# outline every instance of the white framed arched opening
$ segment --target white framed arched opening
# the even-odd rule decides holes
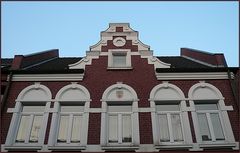
[[[107,88],[104,92],[102,98],[102,104],[101,127],[101,142],[102,149],[107,150],[122,149],[123,146],[124,149],[133,150],[137,149],[140,142],[139,137],[139,126],[138,111],[137,113],[138,107],[138,98],[137,94],[133,88],[128,85],[119,82]]]
[[[50,131],[50,134],[48,142],[48,148],[51,150],[57,150],[61,149],[70,150],[83,150],[86,148],[87,142],[88,125],[89,111],[90,102],[91,100],[89,91],[83,86],[79,84],[75,83],[70,84],[65,86],[60,89],[56,95],[54,106],[54,110],[52,120]]]
[[[27,148],[30,150],[41,150],[43,144],[44,146],[44,141],[46,130],[51,101],[52,95],[50,90],[45,86],[39,83],[34,84],[29,86],[23,89],[19,94],[16,100],[15,108],[11,109],[13,114],[4,149],[8,150],[12,150],[22,148],[22,147]]]
[[[187,111],[188,111],[186,104],[186,99],[183,93],[180,88],[173,84],[166,82],[164,82],[158,85],[157,85],[151,90],[150,95],[150,105],[153,111],[151,112],[152,122],[153,139],[157,149],[167,148],[171,148],[173,146],[177,148],[191,148],[192,144],[192,136],[190,128],[189,120]]]
[[[194,85],[190,88],[188,93],[190,106],[192,111],[191,113],[192,115],[195,132],[197,143],[200,148],[211,147],[218,147],[224,144],[225,147],[236,147],[236,145],[230,122],[227,111],[233,110],[232,106],[226,106],[224,102],[224,98],[222,94],[218,88],[209,83],[201,82]]]

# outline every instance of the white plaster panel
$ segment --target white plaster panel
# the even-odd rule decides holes
[[[86,96],[84,92],[78,88],[72,89],[71,88],[69,89],[64,91],[60,97],[61,101],[68,100],[68,101],[71,100],[78,100],[85,99]]]
[[[165,100],[163,99],[169,100],[169,98],[174,99],[178,99],[179,101],[180,97],[178,93],[177,92],[177,91],[172,88],[162,88],[158,89],[158,90],[155,95],[155,99],[158,100]]]
[[[193,93],[193,98],[196,99],[203,99],[204,96],[204,99],[218,99],[218,97],[214,91],[213,90],[213,89],[208,88],[204,87],[202,88],[197,88]]]
[[[43,89],[39,88],[40,89],[33,89],[35,88],[31,89],[23,95],[22,99],[25,100],[39,101],[41,98],[41,101],[47,101],[48,99],[48,95]]]

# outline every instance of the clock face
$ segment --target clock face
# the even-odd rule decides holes
[[[125,39],[121,37],[118,37],[113,40],[113,44],[118,47],[124,46],[126,44],[126,40]]]

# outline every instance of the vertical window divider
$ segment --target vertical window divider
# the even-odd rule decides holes
[[[173,143],[174,143],[173,133],[172,129],[173,130],[172,126],[171,117],[170,113],[167,113],[167,120],[169,129],[167,130],[169,130],[170,142]]]
[[[122,136],[123,138],[122,131],[123,130],[122,123],[122,115],[120,112],[118,115],[118,141],[121,145],[122,141]]]

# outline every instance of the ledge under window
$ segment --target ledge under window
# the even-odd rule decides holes
[[[132,67],[107,67],[108,70],[132,70],[134,68]]]
[[[222,148],[232,148],[237,147],[236,143],[210,143],[206,144],[199,144],[199,147],[205,149],[203,148],[207,149]]]
[[[41,150],[42,148],[42,146],[4,146],[4,149],[7,150],[15,150],[28,151],[32,151]]]
[[[133,151],[139,149],[139,147],[137,146],[102,146],[102,149],[108,151]]]
[[[72,150],[76,151],[80,150],[84,150],[87,148],[84,146],[48,146],[48,149],[51,150]]]
[[[167,145],[169,144],[165,144],[163,145],[156,145],[155,147],[156,149],[165,150],[176,150],[177,149],[182,150],[189,149],[193,147],[193,145],[189,144],[171,144]]]

